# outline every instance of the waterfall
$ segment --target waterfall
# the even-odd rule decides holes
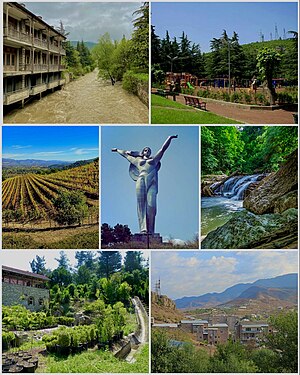
[[[245,191],[249,186],[250,184],[259,180],[263,178],[266,175],[258,174],[254,174],[256,175],[238,176],[234,176],[230,178],[222,184],[215,189],[214,193],[229,198],[233,200],[243,200]],[[216,184],[211,185],[211,189],[212,188],[217,185]]]

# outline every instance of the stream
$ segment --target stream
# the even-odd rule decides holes
[[[203,238],[210,232],[223,225],[232,217],[235,212],[243,210],[243,201],[245,192],[251,183],[261,180],[265,176],[260,174],[254,174],[256,175],[236,176],[230,178],[226,181],[218,186],[214,191],[217,196],[209,197],[202,197],[201,202],[201,236]],[[216,184],[211,184],[211,188],[218,185]]]
[[[148,123],[148,110],[147,106],[143,104],[137,96],[129,93],[122,88],[122,84],[118,82],[113,86],[109,82],[97,77],[97,70],[93,71],[65,85],[62,89],[46,95],[40,100],[33,100],[26,104],[24,108],[14,109],[3,117],[4,124],[111,124],[143,124]]]

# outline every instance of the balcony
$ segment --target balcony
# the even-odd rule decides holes
[[[50,89],[52,89],[59,86],[60,85],[60,81],[59,80],[55,80],[55,81],[50,82],[47,84],[47,88]]]
[[[3,71],[4,73],[17,72],[18,70],[17,66],[15,65],[4,65],[3,67]]]
[[[65,65],[51,64],[49,66],[49,71],[61,71],[65,70]]]
[[[27,86],[27,88],[16,90],[12,92],[6,93],[4,95],[3,105],[9,105],[14,103],[25,99],[29,97],[30,93],[30,90]]]
[[[48,72],[48,65],[46,64],[34,64],[33,67],[33,71],[34,73],[39,72]]]
[[[50,44],[49,47],[49,51],[61,54],[62,55],[66,55],[66,51],[65,50],[62,46],[58,46],[54,44]]]
[[[30,95],[36,95],[47,90],[47,84],[45,83],[41,84],[40,84],[32,87],[30,91]]]
[[[43,40],[36,38],[34,38],[34,45],[35,47],[39,47],[43,49],[47,49],[46,50],[48,49],[48,45],[47,40]]]
[[[21,44],[25,43],[26,44],[30,44],[32,43],[31,36],[12,27],[4,27],[4,33],[3,37],[9,39],[13,40],[20,43]]]

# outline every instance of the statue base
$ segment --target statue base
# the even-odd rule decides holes
[[[136,233],[131,236],[131,241],[133,241],[147,243],[147,234],[141,233]],[[152,233],[154,234],[149,234],[149,239],[150,243],[157,243],[161,244],[162,242],[162,238],[160,235],[160,233]]]

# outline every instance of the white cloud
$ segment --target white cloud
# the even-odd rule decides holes
[[[27,155],[25,154],[21,154],[9,153],[5,153],[1,156],[4,158],[14,158],[12,159],[20,157]]]
[[[161,279],[162,293],[174,299],[186,296],[200,295],[205,293],[216,292],[222,292],[227,288],[238,283],[253,282],[261,278],[269,278],[289,273],[297,272],[297,252],[293,251],[283,252],[278,251],[274,252],[270,251],[246,252],[227,252],[208,255],[208,253],[202,254],[199,252],[178,252],[171,251],[167,252],[152,252],[152,285],[159,278]]]
[[[16,149],[21,149],[33,147],[30,145],[12,145],[11,148]]]
[[[65,154],[65,151],[46,151],[44,152],[36,152],[32,154],[32,155],[44,157],[50,156],[57,155]]]
[[[76,155],[83,155],[88,154],[95,151],[98,151],[98,148],[71,148],[70,151],[74,151],[72,152]]]

